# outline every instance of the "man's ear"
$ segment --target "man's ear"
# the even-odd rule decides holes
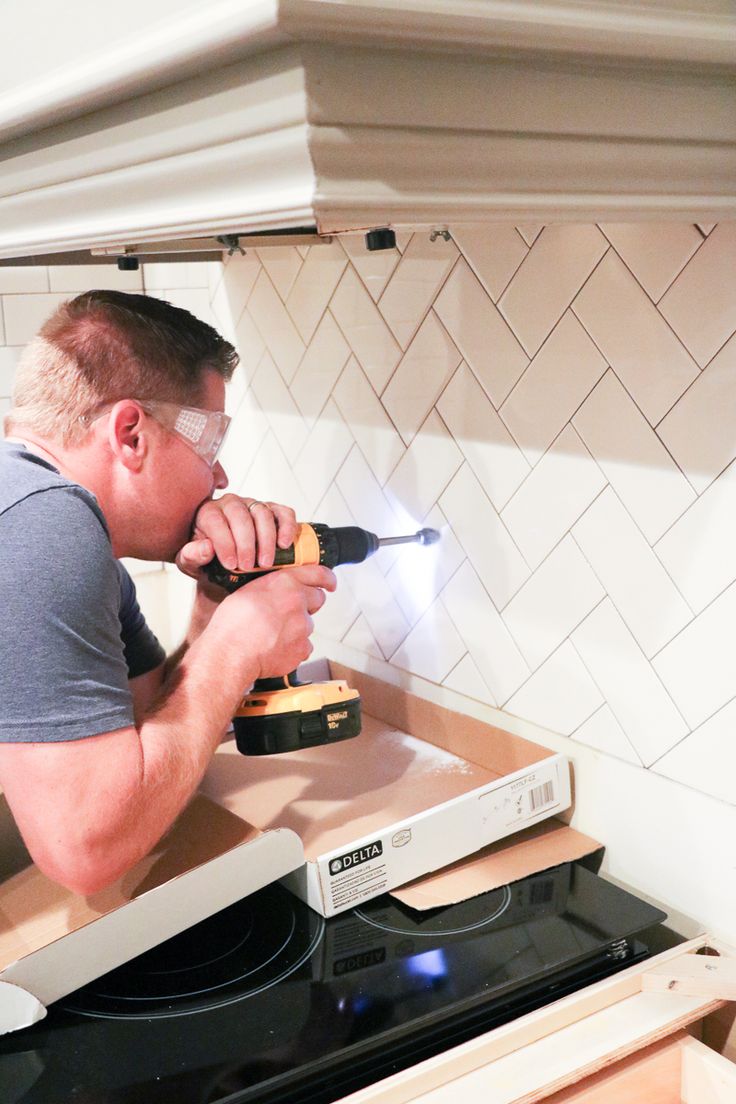
[[[134,400],[120,400],[112,409],[108,423],[108,443],[115,457],[127,468],[132,471],[140,471],[150,446],[150,420],[145,413],[139,403]]]

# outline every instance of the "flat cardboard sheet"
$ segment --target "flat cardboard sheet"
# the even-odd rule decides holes
[[[289,827],[300,836],[308,862],[334,849],[352,847],[355,840],[376,834],[390,824],[418,814],[498,779],[498,773],[392,727],[364,713],[362,733],[354,739],[281,755],[250,757],[239,754],[234,741],[221,746],[210,766],[202,786],[202,791],[263,831],[278,827]]]
[[[512,837],[490,845],[481,851],[439,871],[392,890],[391,894],[407,906],[420,911],[457,903],[563,863],[576,860],[599,849],[602,844],[553,818],[520,832]]]
[[[0,885],[0,969],[117,909],[146,892],[220,855],[226,850],[260,835],[254,827],[203,797],[197,796],[193,800],[152,852],[109,888],[88,897],[78,895],[51,881],[33,864],[14,874]]]

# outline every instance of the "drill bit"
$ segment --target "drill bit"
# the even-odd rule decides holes
[[[431,528],[424,528],[411,535],[379,538],[378,543],[380,547],[408,543],[416,543],[427,546],[436,543],[440,538],[440,532]]]

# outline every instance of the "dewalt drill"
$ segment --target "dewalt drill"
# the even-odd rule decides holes
[[[318,682],[299,682],[296,671],[280,677],[258,680],[242,700],[233,719],[233,723],[238,751],[248,755],[276,754],[343,740],[357,736],[361,730],[360,697],[343,679]],[[231,592],[270,571],[311,564],[319,564],[330,568],[349,563],[361,563],[381,547],[405,543],[434,544],[441,534],[429,527],[407,536],[380,538],[368,531],[354,526],[333,528],[326,525],[300,523],[295,543],[285,550],[277,548],[273,566],[241,572],[227,570],[215,557],[204,569],[209,580]]]

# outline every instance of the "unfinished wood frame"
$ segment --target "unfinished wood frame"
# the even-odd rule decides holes
[[[345,1098],[342,1104],[399,1104],[421,1100],[423,1104],[449,1104],[461,1098],[467,1104],[493,1099],[493,1104],[532,1104],[540,1100],[594,1104],[620,1104],[636,1099],[652,1104],[724,1104],[736,1101],[736,1068],[728,1059],[736,1037],[727,1002],[711,990],[690,996],[674,990],[650,991],[646,978],[650,973],[692,976],[692,959],[720,954],[727,960],[736,960],[735,952],[702,936],[615,975]],[[661,1095],[641,1093],[638,1079],[646,1075],[653,1083],[662,1082]],[[705,1042],[690,1038],[685,1032],[694,1025]],[[639,1087],[636,1097],[624,1091],[636,1082]],[[583,1090],[600,1093],[588,1100]],[[710,1049],[715,1042],[724,1053]]]

